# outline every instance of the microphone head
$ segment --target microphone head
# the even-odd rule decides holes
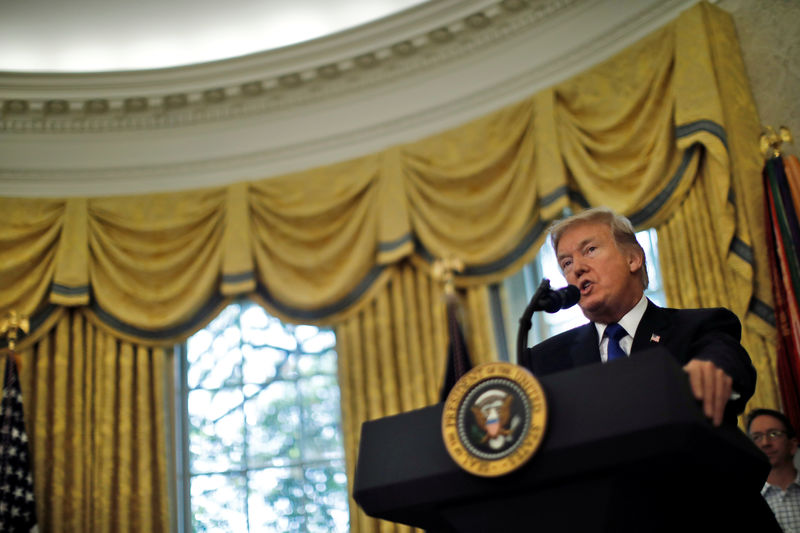
[[[562,307],[564,309],[571,307],[578,303],[580,299],[580,291],[577,286],[571,284],[562,289],[564,297]]]
[[[580,291],[575,285],[569,285],[559,289],[547,291],[540,299],[541,309],[547,312],[552,313],[571,307],[579,301],[580,297]]]

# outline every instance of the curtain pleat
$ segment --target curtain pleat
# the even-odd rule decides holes
[[[722,306],[741,311],[742,305],[746,313],[750,289],[741,285],[736,274],[725,268],[725,257],[720,255],[713,230],[713,213],[708,209],[702,184],[697,184],[668,222],[658,227],[659,253],[665,292],[669,304],[681,308],[712,307]],[[776,355],[774,341],[747,328],[744,323],[742,343],[750,355],[758,374],[756,390],[751,401],[752,405],[778,406],[779,400],[775,370]]]
[[[4,313],[11,309],[28,316],[33,315],[47,298],[47,293],[55,273],[56,259],[64,210],[64,202],[57,200],[37,200],[0,198],[0,210],[3,214],[2,230],[0,235],[0,308]]]
[[[467,264],[491,263],[507,256],[530,228],[532,221],[537,219],[536,198],[536,181],[530,179],[534,153],[534,129],[533,100],[528,100],[462,127],[407,146],[404,150],[405,182],[412,228],[421,245],[430,254],[436,257],[458,256]]]
[[[166,476],[166,423],[164,409],[164,374],[168,357],[165,349],[151,349],[120,342],[92,325],[78,309],[64,314],[49,334],[22,352],[23,368],[21,382],[26,405],[30,440],[35,466],[34,471],[39,531],[60,532],[169,531]]]
[[[497,346],[494,334],[488,286],[484,285],[477,287],[470,287],[465,290],[467,317],[466,321],[471,331],[468,340],[468,350],[472,364],[476,365],[498,360]],[[437,383],[441,384],[441,380]]]
[[[254,237],[253,246],[260,284],[268,289],[273,306],[286,305],[285,315],[292,315],[291,309],[327,308],[326,315],[334,315],[337,310],[329,307],[349,297],[356,283],[368,277],[374,265],[377,247],[375,227],[380,207],[377,201],[377,156],[366,158],[309,171],[302,175],[292,175],[256,183],[251,186],[250,204]]]
[[[89,248],[91,256],[89,272],[95,299],[96,312],[102,312],[128,326],[145,330],[159,330],[171,325],[185,323],[216,293],[222,255],[224,189],[175,195],[163,194],[137,198],[133,201],[121,198],[97,199],[89,202]]]
[[[443,352],[434,353],[433,347],[444,343],[445,339],[433,340],[434,335],[445,336],[445,324],[434,325],[431,321],[430,307],[417,305],[417,301],[441,298],[441,291],[427,282],[427,278],[418,278],[413,266],[406,265],[394,271],[386,288],[377,295],[374,302],[366,307],[359,313],[336,326],[337,349],[339,356],[339,374],[342,379],[342,426],[345,436],[347,471],[351,495],[356,456],[363,422],[404,411],[423,407],[434,402],[438,393],[435,378],[443,373],[439,370],[432,379],[429,372],[444,364]],[[407,528],[367,517],[351,498],[350,504],[351,532],[382,531],[409,531]]]
[[[360,312],[336,325],[337,347],[342,394],[341,398],[347,470],[351,493],[357,451],[363,422],[423,407],[436,402],[445,367],[445,348],[447,341],[447,329],[442,286],[422,273],[411,263],[406,262],[393,269],[387,286]],[[412,528],[367,517],[351,499],[350,506],[352,532],[404,532]],[[476,302],[475,310],[469,313],[471,320],[491,323],[485,307]]]

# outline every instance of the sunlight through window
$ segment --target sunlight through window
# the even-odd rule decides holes
[[[349,519],[347,488],[340,428],[340,410],[335,337],[332,331],[311,326],[283,324],[252,302],[239,302],[229,306],[211,323],[187,341],[185,375],[187,433],[184,444],[188,467],[191,526],[193,531],[246,532],[347,532]]]

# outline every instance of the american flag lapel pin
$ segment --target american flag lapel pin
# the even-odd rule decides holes
[[[650,340],[651,342],[656,343],[660,342],[660,335],[658,335],[654,333],[655,334],[651,334]]]

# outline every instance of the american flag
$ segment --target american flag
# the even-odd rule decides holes
[[[2,399],[0,406],[0,532],[27,533],[38,531],[34,497],[33,482],[27,435],[23,415],[22,395],[13,356],[9,355],[7,359]]]

